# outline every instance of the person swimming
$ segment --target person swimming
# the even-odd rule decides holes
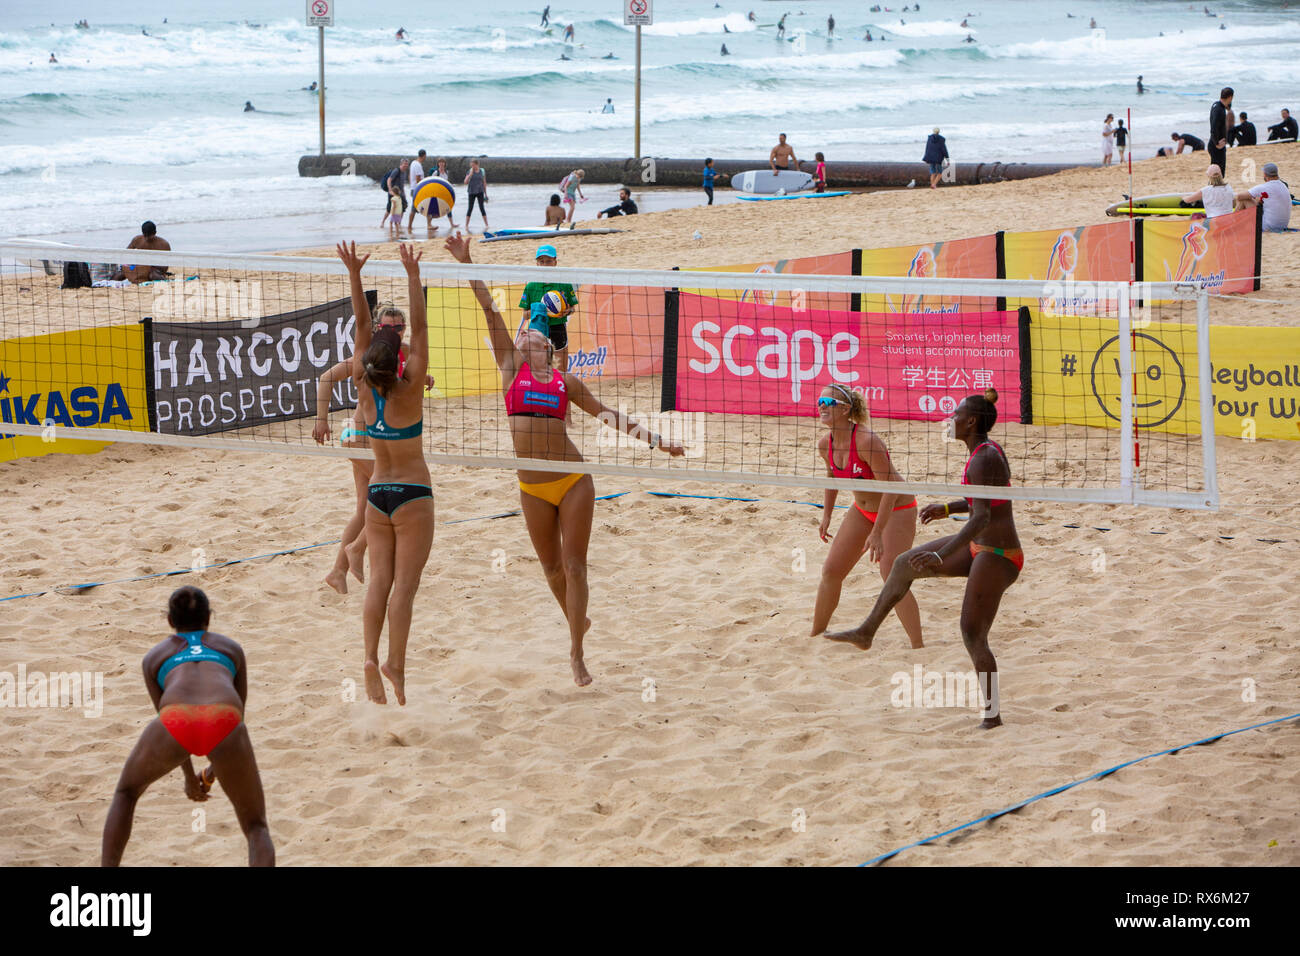
[[[243,110],[244,112],[255,111],[255,107],[251,103],[251,101],[246,101]]]
[[[247,697],[247,672],[243,648],[229,637],[209,631],[211,608],[206,594],[194,586],[177,588],[169,597],[167,619],[175,632],[149,650],[142,659],[146,687],[158,715],[141,734],[121,772],[107,816],[102,838],[101,865],[111,867],[119,866],[131,833],[135,806],[149,785],[180,766],[186,795],[195,802],[205,801],[212,783],[218,779],[231,802],[248,844],[250,866],[274,866],[275,853],[266,820],[264,794],[244,716]],[[194,772],[192,756],[208,757],[210,764],[200,776]]]

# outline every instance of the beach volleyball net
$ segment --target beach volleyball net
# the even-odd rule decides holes
[[[421,440],[430,463],[779,486],[1202,508],[1217,508],[1207,294],[1190,284],[967,280],[537,267],[423,262],[420,269],[429,326],[429,375]],[[131,252],[131,265],[168,271],[165,277],[139,284],[112,280],[124,251],[7,243],[0,253],[0,459],[65,450],[69,440],[117,441],[332,457],[370,457],[370,450],[338,444],[355,415],[358,387],[347,377],[327,389],[328,442],[315,441],[320,376],[352,357],[355,323],[346,271],[337,258]],[[606,409],[595,417],[571,407],[568,433],[584,461],[550,461],[517,456],[485,319],[469,280],[485,282],[511,336],[531,323],[529,303],[554,290],[573,298],[571,314],[549,326],[553,339],[566,338],[571,403],[584,388]],[[860,394],[867,426],[883,439],[902,484],[831,477],[817,446],[827,428],[819,422],[817,400],[828,389],[832,399]],[[982,489],[959,484],[969,451],[953,437],[950,416],[965,396],[997,393],[998,422],[989,434],[1005,451],[1012,470],[1012,488]],[[390,303],[410,314],[407,279],[399,261],[371,259],[361,273],[370,309]],[[653,436],[686,448],[680,458],[649,447]],[[98,275],[99,286],[63,288]]]

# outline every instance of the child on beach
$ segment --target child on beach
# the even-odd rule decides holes
[[[582,194],[580,186],[585,173],[583,169],[575,169],[560,182],[559,187],[564,197],[564,202],[569,206],[566,222],[572,222],[574,212],[579,196],[584,203],[586,197]]]
[[[389,210],[389,237],[393,239],[401,239],[402,204],[401,197],[397,195],[390,195]]]
[[[703,189],[708,198],[707,205],[712,205],[714,197],[713,192],[715,179],[722,181],[726,179],[725,174],[719,174],[713,169],[713,158],[706,158],[703,173]]]
[[[544,226],[558,228],[565,222],[565,214],[561,204],[560,194],[552,194],[550,198],[550,203],[545,211],[545,219]]]
[[[825,192],[826,184],[825,165],[824,154],[820,152],[815,153],[816,163],[814,176],[815,184],[815,192],[820,193]]]
[[[578,297],[572,285],[564,283],[532,282],[526,284],[519,302],[519,307],[524,313],[519,329],[533,328],[547,336],[554,348],[554,365],[562,371],[567,369],[568,350],[567,321],[578,303]],[[542,303],[543,296],[552,291],[558,292],[563,298],[567,309],[563,315],[555,317],[548,316]],[[555,246],[548,243],[538,246],[534,260],[538,266],[553,267],[557,264],[557,252]]]

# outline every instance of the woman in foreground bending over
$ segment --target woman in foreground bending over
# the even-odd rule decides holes
[[[851,643],[868,650],[877,630],[888,613],[909,592],[913,579],[939,576],[968,577],[960,620],[962,639],[974,665],[984,699],[983,729],[1001,725],[996,662],[987,639],[1003,593],[1016,581],[1025,562],[1013,518],[1011,501],[967,498],[941,505],[931,503],[919,514],[922,524],[953,514],[969,512],[970,516],[960,533],[939,538],[897,557],[884,587],[867,619],[856,630],[827,634],[829,639]],[[987,437],[997,419],[996,392],[991,389],[982,396],[968,396],[953,415],[954,437],[965,442],[970,452],[960,483],[989,486],[1010,486],[1010,467],[1000,446]]]
[[[663,443],[659,435],[646,432],[637,422],[603,405],[579,378],[552,368],[554,346],[545,334],[524,329],[513,341],[486,285],[476,280],[469,283],[486,317],[494,357],[500,370],[506,409],[515,452],[519,458],[582,462],[582,456],[566,431],[566,412],[570,401],[592,416],[628,434],[646,438],[650,449],[660,448],[674,457],[685,453],[680,445]],[[557,478],[555,471],[518,470],[521,505],[529,535],[550,587],[569,623],[571,667],[576,684],[586,687],[592,680],[583,658],[583,637],[591,622],[588,616],[587,552],[594,512],[594,482],[589,474],[571,473]],[[449,253],[461,263],[471,263],[467,236],[453,236],[444,243]]]

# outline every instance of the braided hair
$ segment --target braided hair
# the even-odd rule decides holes
[[[193,586],[184,586],[175,590],[170,596],[168,604],[168,620],[179,631],[206,630],[211,615],[209,599],[201,589]]]

